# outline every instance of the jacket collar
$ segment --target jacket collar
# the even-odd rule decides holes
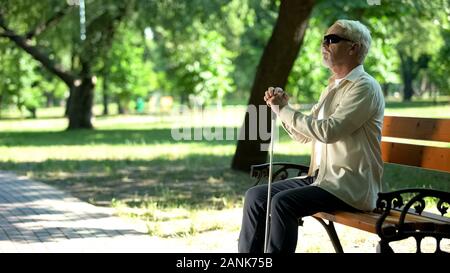
[[[365,71],[363,65],[358,65],[346,75],[342,81],[342,82],[346,80],[349,81],[354,82],[361,76],[365,73]],[[317,114],[319,110],[322,106],[324,102],[336,88],[337,86],[334,85],[334,81],[335,77],[333,75],[329,80],[329,85],[325,94],[319,101],[318,103],[319,105],[314,113],[315,117],[317,117]]]
[[[365,72],[364,68],[362,64],[361,64],[356,67],[344,77],[344,79],[350,81],[354,82],[355,81]]]
[[[365,73],[364,66],[361,64],[357,66],[346,75],[343,79],[343,80],[347,80],[353,82],[357,80],[361,75]],[[329,78],[329,83],[330,85],[334,85],[335,76],[333,74],[333,76]]]

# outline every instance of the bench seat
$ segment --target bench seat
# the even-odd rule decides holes
[[[355,212],[337,211],[328,213],[324,212],[320,212],[313,215],[314,217],[318,217],[330,221],[376,234],[377,233],[376,226],[381,214],[377,212]],[[410,213],[406,215],[404,227],[413,230],[437,230],[450,232],[450,218],[444,217],[437,219],[434,216],[418,215]],[[399,219],[401,212],[393,209],[383,223],[383,229],[387,230],[391,227],[398,225]]]

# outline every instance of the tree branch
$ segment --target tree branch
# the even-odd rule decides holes
[[[90,22],[87,26],[87,32],[88,38],[83,45],[83,51],[86,53],[82,56],[84,60],[85,59],[92,60],[95,58],[107,58],[102,54],[107,54],[107,53],[111,46],[119,27],[118,25],[127,17],[132,8],[134,1],[123,1],[118,8],[118,9],[113,12],[107,10],[102,14]],[[96,32],[100,32],[104,34],[99,39],[95,40],[89,38],[90,33],[94,33]]]
[[[70,10],[73,6],[66,5],[55,13],[53,16],[43,23],[42,23],[38,25],[33,29],[27,32],[24,36],[27,39],[31,39],[45,31],[50,26],[54,25],[66,15]]]
[[[69,86],[72,86],[76,78],[73,74],[69,72],[64,70],[61,65],[55,63],[50,59],[48,55],[39,50],[37,46],[32,45],[24,36],[17,34],[7,26],[4,18],[2,13],[0,13],[0,26],[4,31],[1,36],[8,38],[18,46],[32,56],[36,60],[40,62],[44,67],[57,76]]]

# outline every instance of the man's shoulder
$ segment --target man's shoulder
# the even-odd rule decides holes
[[[377,80],[372,76],[366,72],[365,72],[361,74],[361,75],[355,82],[355,86],[364,86],[364,87],[377,92],[380,91],[381,93],[381,87]]]

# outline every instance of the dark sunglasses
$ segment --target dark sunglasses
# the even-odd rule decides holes
[[[330,34],[325,36],[324,35],[323,41],[324,43],[330,45],[328,44],[339,43],[341,41],[348,41],[353,42],[353,41],[339,36],[335,34]]]

